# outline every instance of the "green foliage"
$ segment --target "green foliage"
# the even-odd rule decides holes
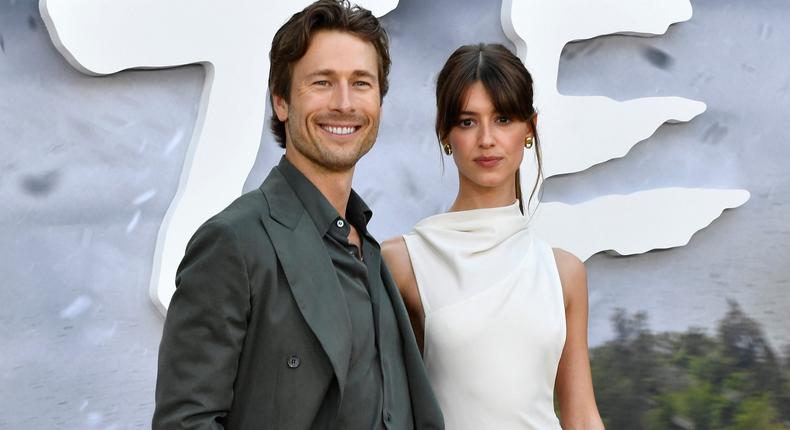
[[[607,429],[614,430],[626,429],[673,430],[680,429],[709,430],[761,430],[790,429],[790,359],[782,360],[769,345],[758,323],[744,314],[737,302],[730,302],[728,312],[719,323],[715,337],[693,327],[684,333],[653,333],[649,330],[646,313],[640,312],[629,316],[624,310],[617,310],[611,318],[616,337],[607,343],[591,350],[591,363],[597,402]]]

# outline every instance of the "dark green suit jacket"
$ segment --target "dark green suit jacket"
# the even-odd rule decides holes
[[[351,323],[334,267],[314,223],[280,172],[275,167],[259,189],[242,196],[199,228],[189,243],[177,274],[177,287],[169,307],[160,348],[153,429],[329,429],[341,402],[351,354]],[[428,380],[401,297],[387,269],[381,263],[382,279],[392,302],[403,340],[404,362],[407,369],[415,429],[443,429],[442,416]]]

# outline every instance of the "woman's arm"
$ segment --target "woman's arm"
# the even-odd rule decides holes
[[[424,329],[424,314],[420,297],[407,248],[403,237],[396,237],[382,242],[381,253],[387,267],[390,271],[403,299],[405,305],[409,314],[411,325],[419,348],[422,353],[423,349]]]
[[[563,250],[555,248],[554,253],[562,285],[565,307],[566,329],[566,339],[558,369],[555,388],[560,407],[562,429],[571,429],[596,430],[604,428],[595,401],[589,360],[587,335],[588,323],[588,296],[586,270],[584,264],[575,256]]]

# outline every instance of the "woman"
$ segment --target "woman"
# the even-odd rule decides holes
[[[459,191],[449,211],[420,221],[407,235],[386,241],[381,251],[406,302],[425,363],[449,430],[472,429],[598,429],[603,427],[594,399],[587,347],[587,296],[586,273],[582,262],[566,251],[551,248],[530,233],[520,188],[519,168],[526,148],[533,151],[540,167],[540,157],[533,100],[532,78],[519,59],[502,45],[464,45],[450,56],[438,77],[436,132],[445,154],[451,155],[459,170]],[[556,389],[562,424],[554,413],[553,396]]]

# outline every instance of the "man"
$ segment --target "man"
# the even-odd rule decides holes
[[[306,429],[311,428],[366,429],[443,429],[442,417],[430,388],[401,297],[381,260],[379,246],[365,228],[372,212],[350,187],[355,164],[375,142],[390,63],[386,34],[370,11],[350,6],[346,0],[320,0],[293,16],[274,36],[271,53],[270,91],[273,110],[272,129],[286,153],[258,190],[246,194],[201,226],[190,241],[176,278],[177,288],[170,305],[161,342],[153,428],[158,429]]]

